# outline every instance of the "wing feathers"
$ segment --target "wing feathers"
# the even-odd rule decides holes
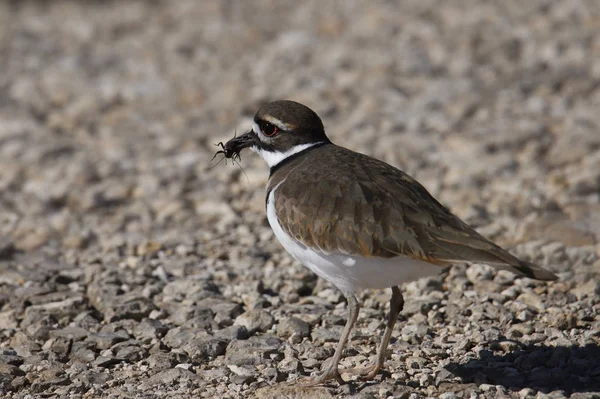
[[[498,268],[504,268],[529,277],[545,280],[556,279],[555,275],[531,263],[522,261],[483,237],[455,216],[428,193],[426,189],[415,180],[396,168],[377,160],[334,145],[327,145],[311,151],[311,159],[298,158],[279,169],[271,176],[268,190],[277,186],[275,194],[277,215],[282,228],[305,245],[318,248],[325,252],[388,258],[402,255],[444,266],[457,262],[486,263]],[[302,185],[293,184],[302,180]]]

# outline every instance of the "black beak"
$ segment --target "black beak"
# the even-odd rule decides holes
[[[224,146],[222,145],[223,150],[217,153],[223,153],[226,158],[230,158],[239,157],[240,152],[245,148],[253,146],[257,142],[257,138],[254,132],[251,130],[241,136],[235,137],[227,142],[226,142]]]

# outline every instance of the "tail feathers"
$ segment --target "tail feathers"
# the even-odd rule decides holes
[[[486,263],[496,268],[510,271],[534,279],[550,281],[559,279],[555,274],[530,262],[524,261],[518,258],[496,245],[482,238],[478,241],[465,243],[447,242],[444,248],[444,253],[437,257],[439,261],[445,261],[449,263],[464,261],[471,263]]]
[[[530,262],[519,260],[519,265],[511,265],[517,272],[526,276],[527,277],[539,280],[552,281],[557,280],[558,276],[553,273]]]
[[[485,260],[481,263],[487,263],[492,266],[498,269],[507,270],[520,275],[534,279],[548,281],[553,281],[558,279],[558,276],[551,272],[531,262],[524,261],[501,249],[499,247],[494,251],[497,261],[489,260],[486,262]]]
[[[464,230],[459,233],[450,231],[438,230],[434,236],[436,245],[433,249],[428,251],[433,255],[430,257],[436,259],[438,263],[446,262],[446,264],[459,262],[478,263],[483,263],[488,264],[498,269],[504,269],[534,279],[550,281],[559,279],[555,274],[536,265],[530,262],[521,260],[466,226]],[[445,245],[439,245],[441,241]]]

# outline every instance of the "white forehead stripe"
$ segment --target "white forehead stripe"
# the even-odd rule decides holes
[[[252,125],[252,129],[256,135],[260,137],[261,135],[261,130],[257,123],[255,122],[254,121]]]
[[[263,120],[270,123],[278,128],[278,129],[283,130],[293,130],[294,126],[294,125],[286,123],[284,123],[281,121],[275,118],[268,116],[264,116]],[[257,121],[253,121],[253,129],[256,134],[258,134],[262,131],[256,122]]]
[[[287,158],[293,155],[303,151],[318,144],[322,144],[324,142],[318,142],[314,143],[310,143],[297,145],[285,152],[273,151],[265,151],[267,150],[257,148],[256,146],[252,147],[252,150],[259,154],[263,159],[267,162],[268,166],[272,168]]]

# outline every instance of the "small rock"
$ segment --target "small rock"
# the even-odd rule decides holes
[[[80,341],[78,342],[74,342],[71,349],[71,359],[77,360],[81,362],[86,363],[93,361],[96,357],[96,345],[94,342],[84,341]]]
[[[574,288],[571,292],[579,298],[583,298],[589,296],[600,295],[600,281],[592,279],[585,283]]]
[[[214,336],[217,337],[222,338],[229,341],[234,340],[242,340],[247,339],[249,335],[246,327],[239,325],[233,325],[228,327],[218,330],[214,332]]]
[[[10,382],[10,386],[13,391],[18,391],[24,388],[29,382],[25,376],[19,376],[15,377],[11,377],[12,381]],[[1,378],[0,376],[0,380],[1,382]]]
[[[140,321],[149,315],[151,311],[155,309],[155,306],[151,300],[151,299],[144,297],[139,297],[135,298],[127,298],[116,300],[113,304],[106,308],[104,313],[105,321],[110,322],[125,319],[132,319]]]
[[[424,324],[420,323],[418,324],[409,324],[405,326],[402,330],[402,339],[409,342],[413,344],[418,344],[422,342],[425,336],[431,333],[430,328]]]
[[[311,339],[314,343],[321,344],[328,342],[337,342],[339,339],[343,329],[343,327],[338,325],[327,327],[321,327],[313,328],[311,335]]]
[[[158,352],[160,353],[155,353],[149,356],[146,360],[150,369],[156,370],[167,369],[173,368],[176,364],[182,363],[184,360],[181,355],[173,352]]]
[[[425,364],[427,363],[426,359],[418,357],[409,357],[406,361],[407,368],[412,369],[420,369],[424,368]]]
[[[95,367],[109,367],[120,363],[124,360],[114,357],[99,356],[90,364]]]
[[[545,311],[546,307],[543,300],[540,296],[535,294],[532,292],[527,292],[522,294],[517,297],[517,301],[520,301],[540,312]]]
[[[13,376],[21,376],[26,374],[18,367],[13,365],[2,363],[0,363],[0,374],[5,374]]]
[[[260,336],[254,336],[247,340],[239,341],[232,341],[226,349],[225,363],[229,365],[245,366],[250,365],[256,365],[264,363],[267,359],[280,359],[284,356],[279,352],[283,341],[273,336],[265,335]]]
[[[278,363],[277,368],[280,371],[287,374],[297,374],[304,375],[304,370],[301,362],[296,359],[292,358],[287,358],[287,357]]]
[[[549,313],[544,316],[544,321],[546,321],[550,327],[555,327],[561,330],[569,330],[577,327],[577,318],[573,314],[559,313]]]
[[[138,345],[130,345],[128,341],[121,343],[127,345],[120,346],[120,344],[112,348],[117,358],[125,360],[129,362],[136,362],[142,359],[146,356],[146,350]]]
[[[529,335],[535,331],[532,325],[528,323],[520,323],[512,326],[509,331],[509,335],[513,337],[514,338],[519,338],[525,335]]]
[[[530,388],[523,388],[518,393],[520,398],[525,399],[531,398],[536,396],[536,391]]]
[[[189,306],[180,306],[175,313],[171,315],[170,320],[177,325],[184,325],[188,327],[206,329],[210,328],[214,319],[214,314],[212,310],[204,307],[198,307],[191,303]]]
[[[525,322],[532,321],[535,317],[535,315],[530,311],[526,309],[517,314],[516,319],[518,319],[520,321]]]
[[[134,327],[133,334],[137,339],[143,342],[148,342],[154,339],[158,339],[163,337],[169,329],[163,324],[160,321],[152,319],[146,318]]]
[[[227,367],[232,371],[232,375],[230,377],[231,382],[239,385],[248,384],[255,381],[256,368],[252,366],[248,366],[242,367],[234,365],[228,365]]]
[[[19,356],[16,351],[10,348],[1,348],[0,351],[0,363],[3,363],[11,365],[18,366],[22,364],[24,359],[22,358],[24,357]]]
[[[164,344],[172,348],[180,348],[186,343],[192,340],[197,337],[203,337],[209,335],[205,330],[192,328],[177,327],[175,328],[171,328],[166,334],[163,339]]]
[[[292,342],[298,343],[302,341],[302,339],[308,337],[310,334],[310,325],[306,322],[298,318],[294,317],[290,317],[278,323],[277,330],[277,335],[284,339],[292,338]]]
[[[125,330],[121,330],[115,333],[107,332],[93,333],[89,335],[86,339],[86,341],[94,343],[99,350],[108,349],[114,345],[120,342],[126,341],[130,338],[129,334]]]
[[[243,313],[243,308],[240,304],[223,299],[222,298],[208,297],[197,302],[197,306],[201,306],[212,310],[214,314],[214,322],[218,324],[221,327],[225,327],[233,324],[235,318],[236,318]]]
[[[211,335],[207,335],[203,336],[197,336],[192,340],[185,343],[181,348],[189,355],[191,360],[198,363],[207,361],[208,360],[224,354],[229,343],[229,340],[218,337],[215,337]]]
[[[8,311],[0,312],[0,325],[4,329],[16,329],[18,326],[16,315],[14,310],[6,310]]]
[[[234,324],[243,326],[247,329],[249,334],[253,334],[256,332],[264,332],[270,329],[273,325],[275,321],[272,315],[264,310],[260,309],[252,309],[247,311],[236,318]]]
[[[61,359],[65,359],[70,352],[73,340],[69,338],[63,337],[50,338],[43,346],[42,349],[51,351],[57,355]]]
[[[79,327],[74,327],[68,326],[62,329],[52,330],[49,333],[49,338],[57,338],[59,337],[72,339],[74,341],[79,341],[85,339],[89,334],[89,332],[83,328]]]
[[[41,350],[41,346],[29,338],[25,333],[21,332],[16,332],[14,336],[11,338],[10,345],[16,352],[19,356],[24,357],[28,357]]]
[[[328,388],[320,387],[308,387],[294,386],[276,385],[261,388],[256,390],[253,398],[260,399],[281,399],[286,398],[309,399],[333,399],[335,398]]]
[[[182,368],[171,368],[173,369],[163,370],[149,378],[147,382],[150,385],[171,385],[175,383],[175,382],[194,381],[199,379],[199,376],[190,371],[186,370]]]
[[[503,340],[501,341],[497,341],[492,343],[490,346],[492,350],[499,350],[505,352],[512,352],[517,350],[521,348],[521,347],[518,342],[512,341],[507,341]]]

